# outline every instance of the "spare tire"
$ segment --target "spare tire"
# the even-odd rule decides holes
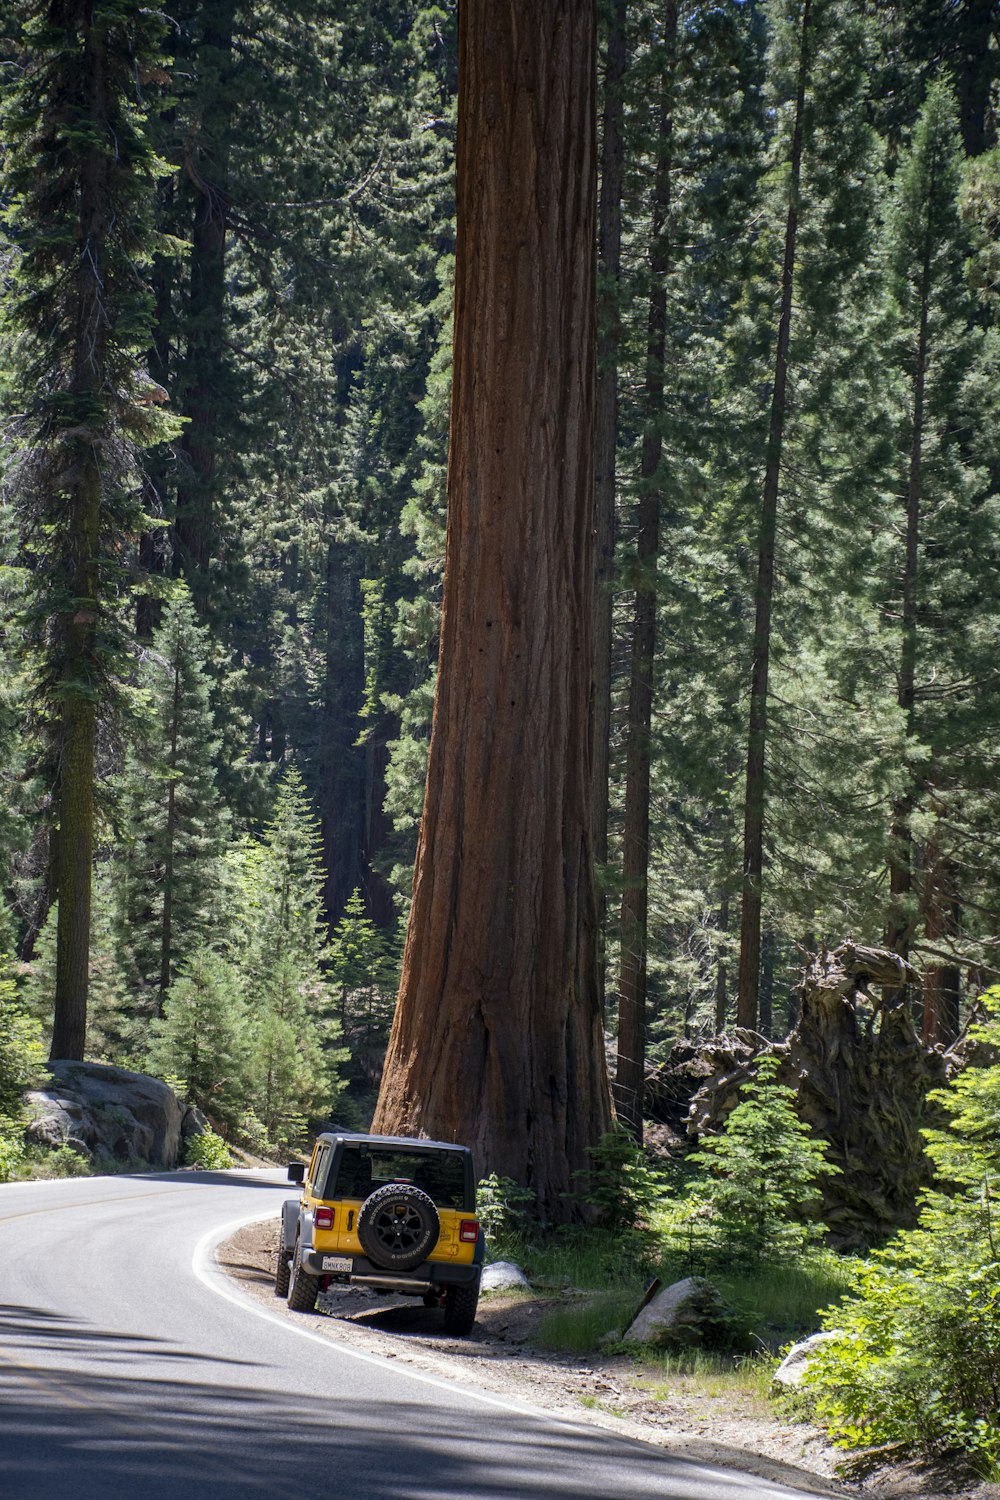
[[[363,1203],[358,1213],[356,1229],[361,1245],[370,1261],[381,1269],[404,1271],[412,1269],[425,1260],[437,1241],[440,1231],[439,1215],[431,1196],[411,1184],[389,1183],[374,1191]]]

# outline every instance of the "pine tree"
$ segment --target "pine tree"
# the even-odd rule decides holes
[[[220,944],[221,919],[220,860],[228,833],[225,809],[220,806],[214,762],[220,745],[214,731],[207,666],[208,642],[187,590],[179,587],[142,662],[140,683],[149,700],[149,716],[129,754],[124,773],[124,842],[117,885],[121,950],[127,967],[141,991],[154,998],[153,1009],[158,1011],[173,979],[197,951]]]
[[[328,960],[330,982],[340,990],[340,1022],[345,1035],[351,1044],[352,1055],[370,1060],[373,1050],[385,1046],[392,1018],[398,974],[398,960],[394,961],[389,938],[366,916],[360,891],[355,890],[330,938]]]
[[[128,662],[131,584],[127,567],[143,524],[137,463],[139,450],[167,434],[142,364],[149,341],[150,307],[143,272],[154,239],[149,218],[153,185],[163,169],[148,141],[146,87],[161,75],[162,17],[158,6],[123,7],[119,0],[22,0],[22,68],[7,97],[3,114],[10,231],[18,253],[7,315],[19,336],[15,404],[19,407],[13,480],[21,518],[21,541],[31,573],[29,610],[35,656],[34,701],[45,739],[51,795],[52,891],[60,906],[52,1055],[80,1058],[85,1040],[98,731],[121,713]]]
[[[931,961],[925,988],[924,1038],[951,1041],[959,1028],[959,952],[948,962],[948,950],[962,930],[962,895],[972,896],[983,852],[970,825],[983,817],[994,779],[984,744],[996,723],[995,696],[990,685],[996,636],[992,581],[1000,540],[990,468],[995,476],[995,388],[973,298],[963,272],[969,244],[958,211],[961,151],[953,100],[944,84],[931,89],[896,178],[887,231],[887,275],[897,332],[893,347],[899,382],[897,482],[901,517],[897,583],[891,595],[900,623],[898,702],[908,730],[907,780],[893,806],[888,942],[904,955],[921,935]]]
[[[149,1070],[182,1082],[194,1104],[227,1134],[237,1129],[247,1106],[251,1074],[249,1058],[251,1029],[237,973],[232,963],[208,949],[193,952],[186,970],[175,982],[164,999],[163,1014],[152,1022],[148,1061]]]
[[[294,766],[286,772],[279,787],[273,815],[260,842],[246,841],[230,856],[234,871],[236,915],[232,944],[250,1019],[252,1037],[249,1098],[254,1110],[274,1141],[287,1140],[304,1118],[328,1115],[340,1087],[336,1069],[348,1054],[336,1045],[340,1028],[332,1017],[332,999],[325,967],[326,947],[321,912],[322,870],[319,860],[319,832],[301,776]]]

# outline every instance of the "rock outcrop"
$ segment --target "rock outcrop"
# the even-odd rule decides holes
[[[700,1277],[689,1277],[661,1289],[644,1304],[624,1335],[625,1342],[649,1344],[659,1347],[672,1348],[702,1345],[709,1347],[732,1341],[734,1330],[732,1313],[725,1305],[718,1289],[709,1281]]]
[[[186,1111],[167,1084],[158,1079],[105,1064],[60,1060],[49,1063],[50,1081],[26,1095],[31,1120],[25,1133],[28,1142],[55,1148],[68,1146],[93,1160],[168,1168],[178,1165],[183,1138],[199,1128],[197,1120],[186,1121]]]

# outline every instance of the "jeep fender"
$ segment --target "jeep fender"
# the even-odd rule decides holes
[[[286,1199],[282,1206],[281,1239],[281,1249],[289,1254],[293,1251],[298,1230],[300,1215],[300,1208],[299,1199]],[[310,1214],[309,1238],[311,1244],[311,1216]],[[305,1233],[303,1229],[303,1240],[305,1243]]]

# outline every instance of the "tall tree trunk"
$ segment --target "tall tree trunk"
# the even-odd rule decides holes
[[[606,51],[600,172],[596,434],[596,571],[593,810],[594,858],[600,868],[608,862],[608,794],[610,767],[613,589],[615,538],[616,470],[622,218],[624,83],[627,59],[626,0],[613,0],[609,15]],[[603,1009],[605,985],[604,940],[608,900],[602,888],[599,892],[599,977]]]
[[[159,993],[157,999],[157,1014],[162,1013],[163,999],[171,982],[172,931],[175,864],[175,842],[177,826],[177,809],[176,805],[178,741],[181,687],[180,676],[180,643],[174,639],[174,666],[169,761],[170,777],[167,792],[167,813],[163,879],[163,908],[162,912]]]
[[[422,1133],[472,1144],[481,1170],[503,1172],[533,1190],[543,1217],[558,1222],[574,1214],[575,1174],[610,1118],[597,973],[597,914],[591,843],[594,565],[595,279],[596,212],[595,23],[593,0],[469,0],[460,8],[456,287],[448,524],[439,674],[401,989],[373,1128],[387,1133]]]
[[[789,181],[779,313],[760,525],[744,815],[744,846],[737,1024],[750,1029],[756,1029],[760,964],[768,686],[778,504],[787,393],[787,379],[799,215],[806,89],[809,74],[810,0],[802,0],[795,109],[789,168]]]
[[[209,566],[217,554],[219,525],[216,463],[225,426],[229,360],[225,344],[226,298],[225,262],[229,198],[227,137],[231,105],[228,89],[219,86],[204,102],[193,141],[186,149],[185,174],[195,196],[189,263],[190,269],[184,365],[186,386],[181,409],[187,421],[179,446],[176,513],[172,534],[175,573],[187,579],[199,615],[208,610],[211,594]],[[199,54],[208,60],[212,73],[226,73],[233,47],[234,0],[204,0]]]
[[[988,134],[987,124],[992,94],[997,81],[996,52],[1000,42],[1000,14],[995,0],[965,0],[953,13],[958,35],[958,54],[956,58],[956,87],[964,149],[968,156],[977,156],[995,142],[995,131]]]
[[[961,927],[961,909],[955,894],[956,874],[953,864],[939,846],[938,839],[932,834],[928,841],[924,865],[924,940],[930,953],[923,972],[923,1039],[926,1045],[948,1047],[958,1038],[960,1026],[961,971],[957,964],[941,961],[940,946],[958,933]],[[938,806],[935,810],[939,817],[942,810]]]
[[[659,150],[653,190],[645,383],[645,427],[640,464],[636,574],[626,750],[626,784],[623,838],[618,1047],[614,1099],[619,1119],[638,1141],[642,1139],[645,1060],[651,741],[656,639],[657,571],[660,532],[662,427],[666,325],[666,282],[672,163],[672,122],[671,73],[677,30],[677,4],[672,0],[665,9],[663,45],[666,62],[659,116]]]
[[[917,651],[918,600],[917,596],[923,468],[923,439],[925,391],[928,356],[928,333],[932,246],[927,236],[921,268],[920,298],[912,394],[906,497],[906,533],[902,585],[902,633],[896,702],[905,715],[907,736],[915,735],[915,694]],[[890,875],[890,905],[886,944],[904,958],[908,956],[913,920],[908,901],[913,889],[913,842],[910,821],[915,799],[911,788],[894,801],[891,828]]]
[[[728,975],[725,955],[719,957],[716,964],[715,1003],[715,1035],[722,1035],[725,1031],[728,1015]],[[730,899],[728,890],[724,888],[721,896],[718,919],[718,932],[723,936],[728,933],[730,916]]]
[[[66,435],[73,454],[62,475],[69,515],[70,603],[58,624],[64,640],[61,667],[59,766],[54,798],[56,899],[58,904],[52,1058],[82,1059],[84,1054],[89,977],[97,713],[93,694],[87,688],[96,675],[96,625],[100,606],[99,558],[103,478],[97,433]],[[103,268],[109,224],[111,162],[102,144],[110,113],[106,36],[92,24],[87,8],[78,5],[77,33],[84,41],[80,65],[85,79],[87,120],[101,143],[84,156],[79,177],[79,255],[75,277],[75,324],[72,335],[72,396],[98,402],[104,385],[107,323],[103,306]]]
[[[317,759],[320,767],[320,813],[324,878],[323,896],[325,917],[331,928],[339,920],[355,888],[363,887],[363,841],[365,825],[365,749],[356,743],[362,724],[359,714],[364,697],[363,633],[361,623],[361,562],[353,545],[331,541],[327,548],[325,677]]]

